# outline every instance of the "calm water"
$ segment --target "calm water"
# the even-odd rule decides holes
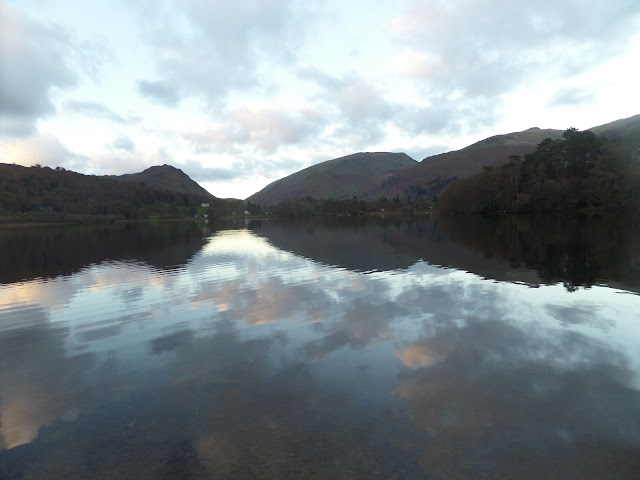
[[[248,221],[225,227],[172,224],[79,228],[0,229],[0,479],[109,479],[310,478],[457,479],[477,478],[640,479],[640,231],[637,220],[559,217],[486,220],[475,218],[429,220],[398,218],[308,222]]]

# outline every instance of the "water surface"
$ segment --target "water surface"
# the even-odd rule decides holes
[[[392,217],[388,219],[242,222],[230,227],[178,223],[111,227],[62,227],[0,231],[0,479],[355,478],[595,478],[640,478],[640,244],[634,220],[592,218],[440,219]]]

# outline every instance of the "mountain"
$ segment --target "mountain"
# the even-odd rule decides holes
[[[120,176],[102,176],[86,175],[63,169],[36,166],[30,167],[0,163],[0,221],[36,221],[40,222],[67,221],[87,221],[147,218],[151,216],[166,217],[183,217],[191,214],[204,203],[209,204],[216,215],[227,207],[227,202],[212,195],[181,171],[168,165],[152,167],[140,173]]]
[[[303,198],[308,196],[318,199],[327,199],[331,198],[339,200],[365,196],[374,189],[379,182],[418,163],[404,153],[372,152],[361,152],[316,164],[274,182],[270,184],[260,191],[247,198],[247,201],[264,205],[273,205],[285,200]]]
[[[628,118],[617,120],[597,127],[589,128],[592,132],[601,137],[611,138],[626,137],[631,136],[637,138],[639,137],[640,129],[640,114]]]
[[[561,138],[562,130],[531,128],[525,131],[493,136],[475,143],[462,149],[428,157],[415,165],[400,172],[388,179],[381,179],[376,189],[376,194],[392,197],[397,195],[401,197],[430,195],[438,193],[456,178],[463,178],[479,171],[486,166],[490,166],[507,161],[508,157],[514,155],[523,156],[534,151],[537,145],[545,138]]]
[[[440,212],[455,213],[550,212],[569,211],[605,211],[609,212],[638,211],[640,195],[640,118],[632,118],[581,131],[571,127],[563,132],[561,139],[542,141],[531,154],[525,156],[523,160],[513,159],[493,168],[477,172],[452,184],[440,195],[438,204]]]
[[[589,129],[599,137],[616,143],[620,145],[626,145],[632,158],[637,161],[640,160],[640,114],[628,118],[619,120],[600,126]]]
[[[370,200],[383,196],[390,198],[397,196],[402,198],[437,194],[452,181],[472,174],[487,166],[506,161],[510,155],[523,155],[533,152],[539,142],[548,137],[560,138],[563,132],[559,130],[532,128],[526,131],[494,136],[478,142],[463,149],[428,157],[419,163],[403,153],[358,153],[320,163],[273,182],[262,190],[247,198],[248,201],[265,205],[276,204],[282,201],[310,196],[316,199],[348,199],[354,197]]]
[[[284,200],[303,198],[308,196],[318,199],[349,199],[355,196],[361,199],[371,200],[384,196],[388,198],[428,198],[439,193],[454,180],[464,178],[490,167],[506,162],[510,156],[524,156],[535,151],[538,144],[546,138],[561,139],[563,130],[545,129],[534,127],[523,131],[493,136],[461,149],[428,157],[418,163],[402,153],[359,153],[324,162],[307,168],[272,183],[246,200],[262,204],[276,204]],[[640,158],[640,114],[589,129],[598,136],[627,145],[635,158]]]
[[[148,185],[154,188],[185,194],[210,196],[211,194],[181,170],[172,166],[166,164],[161,166],[153,166],[139,173],[129,174],[125,174],[118,177],[122,180],[130,182],[136,182]]]

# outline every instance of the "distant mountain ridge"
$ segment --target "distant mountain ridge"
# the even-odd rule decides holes
[[[372,200],[384,196],[388,198],[398,197],[407,199],[437,195],[452,182],[481,171],[485,167],[490,167],[506,162],[512,154],[521,157],[534,151],[539,143],[546,138],[557,139],[562,137],[563,130],[533,128],[522,131],[492,136],[461,149],[427,157],[418,162],[401,153],[360,153],[330,160],[311,166],[271,183],[263,189],[247,198],[247,201],[268,205],[309,196],[319,200],[334,199],[347,199],[355,196],[365,200]],[[596,135],[637,145],[637,156],[640,156],[640,114],[629,118],[617,120],[591,129]]]

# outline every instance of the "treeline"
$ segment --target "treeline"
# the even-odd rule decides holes
[[[144,182],[124,181],[114,176],[95,176],[79,174],[59,167],[55,169],[40,166],[26,167],[16,165],[0,164],[0,220],[23,221],[102,221],[147,219],[151,217],[164,218],[177,218],[196,214],[229,215],[235,206],[209,195],[184,193],[158,188]],[[208,203],[206,209],[200,206]]]
[[[260,215],[265,214],[288,217],[333,216],[340,216],[344,215],[355,216],[371,213],[398,212],[410,213],[416,211],[428,210],[432,205],[431,198],[413,199],[402,199],[398,196],[390,199],[384,196],[372,201],[363,200],[356,197],[344,200],[328,199],[316,199],[308,196],[300,199],[287,200],[271,206],[263,206],[258,203],[247,202],[247,211],[253,215]]]
[[[523,157],[512,155],[508,162],[492,167],[485,167],[482,172],[453,183],[442,193],[439,204],[439,211],[447,213],[550,212],[588,210],[622,210],[637,209],[640,205],[640,161],[637,143],[626,139],[601,140],[590,130],[580,132],[573,127],[564,132],[561,139],[553,140],[548,138],[539,143],[535,151]]]

